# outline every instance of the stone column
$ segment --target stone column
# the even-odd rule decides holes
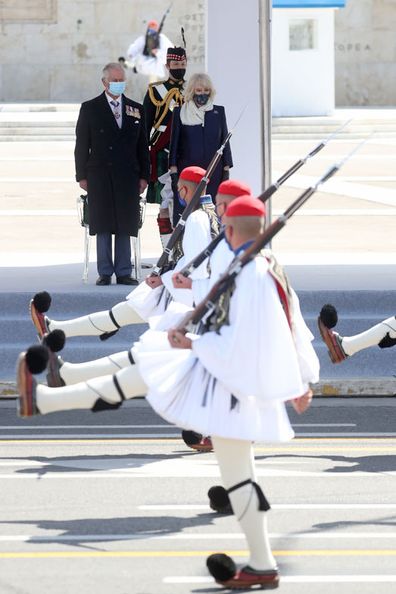
[[[225,106],[229,128],[233,126],[242,109],[247,107],[231,139],[234,164],[231,176],[249,183],[257,195],[262,189],[263,170],[262,155],[262,125],[260,61],[260,37],[259,16],[260,0],[251,0],[244,2],[237,0],[207,0],[207,8],[206,67],[217,91],[215,102]]]

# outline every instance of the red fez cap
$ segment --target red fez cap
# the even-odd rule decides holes
[[[245,195],[237,198],[231,202],[227,207],[225,214],[226,217],[243,217],[245,216],[262,217],[265,215],[265,208],[264,203],[260,200],[249,195]]]
[[[152,29],[156,31],[159,29],[159,25],[157,21],[155,20],[150,20],[148,23],[147,27],[148,29]]]
[[[201,180],[205,175],[206,171],[202,168],[197,166],[190,166],[183,169],[180,174],[179,178],[183,180],[188,181],[199,184]]]
[[[251,189],[248,185],[238,181],[229,179],[224,181],[220,183],[217,193],[219,194],[230,195],[237,197],[244,195],[251,195]]]

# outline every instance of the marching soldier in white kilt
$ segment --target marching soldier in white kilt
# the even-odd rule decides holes
[[[88,315],[68,320],[54,320],[45,315],[49,308],[51,301],[49,294],[45,292],[36,294],[30,304],[31,317],[40,338],[45,334],[57,329],[62,330],[67,337],[82,336],[98,336],[103,339],[110,336],[126,325],[146,322],[150,316],[163,314],[172,299],[191,306],[193,302],[192,291],[175,288],[172,278],[174,274],[204,249],[219,231],[218,220],[214,210],[212,199],[209,195],[203,195],[197,208],[187,219],[182,239],[177,243],[172,253],[173,268],[159,276],[150,275],[135,289],[127,295],[126,300],[117,304],[109,310],[93,312]],[[201,168],[192,166],[184,169],[180,174],[179,183],[180,192],[186,203],[190,202],[199,183],[206,172]],[[192,279],[208,278],[207,266],[204,264],[194,271]]]
[[[41,346],[20,355],[18,366],[19,408],[22,416],[79,408],[93,409],[108,405],[119,406],[123,401],[145,393],[153,408],[166,419],[178,425],[212,436],[223,482],[229,494],[234,512],[246,537],[249,549],[249,564],[238,570],[231,559],[223,555],[211,555],[208,560],[208,568],[218,583],[231,588],[243,588],[259,585],[263,588],[277,588],[279,581],[279,572],[269,544],[266,521],[269,504],[256,481],[252,441],[286,441],[294,435],[285,410],[285,402],[291,400],[296,410],[301,413],[308,407],[312,396],[309,383],[318,381],[318,360],[312,348],[309,333],[295,327],[291,300],[277,285],[266,257],[259,255],[241,269],[232,288],[223,295],[208,323],[207,330],[203,335],[186,334],[180,330],[148,330],[134,346],[132,356],[137,363],[115,373],[70,386],[51,388],[36,384],[32,372],[39,371]],[[249,196],[234,199],[226,210],[226,237],[235,255],[247,248],[259,233],[263,224],[264,206],[260,201]]]

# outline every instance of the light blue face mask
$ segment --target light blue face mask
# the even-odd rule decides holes
[[[126,82],[124,81],[120,81],[122,82],[109,82],[109,93],[115,96],[118,96],[125,92],[126,86]]]

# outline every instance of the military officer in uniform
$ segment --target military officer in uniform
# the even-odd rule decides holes
[[[161,204],[158,219],[158,224],[162,242],[165,246],[172,230],[168,203],[161,194],[164,186],[159,179],[168,172],[168,162],[172,115],[173,109],[183,104],[184,79],[187,63],[186,52],[183,47],[170,47],[167,52],[166,68],[170,74],[167,80],[150,84],[143,102],[146,122],[147,135],[149,140],[151,163],[151,177],[147,192],[147,202]]]

